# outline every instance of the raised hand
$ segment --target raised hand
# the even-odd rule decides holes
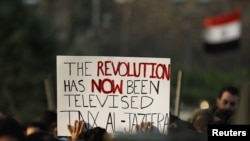
[[[67,125],[67,128],[70,133],[72,141],[75,141],[79,139],[81,135],[84,131],[84,129],[85,123],[81,121],[75,120],[74,125],[75,126]]]
[[[136,131],[136,133],[148,133],[152,132],[153,127],[152,129],[152,123],[150,122],[141,122],[139,126],[138,123],[135,127]]]

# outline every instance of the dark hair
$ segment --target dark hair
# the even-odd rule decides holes
[[[32,122],[26,126],[26,128],[30,127],[34,127],[38,128],[42,131],[48,131],[48,128],[46,124],[42,122],[38,121],[34,121]]]
[[[239,96],[239,89],[237,87],[230,85],[229,86],[223,87],[220,92],[218,96],[218,98],[221,98],[223,93],[223,92],[227,91],[228,92],[232,95]]]
[[[4,116],[0,116],[0,136],[10,136],[18,140],[19,141],[24,141],[25,139],[24,129],[23,127],[15,118],[11,116],[7,116],[3,115]]]
[[[90,129],[85,132],[84,132],[83,136],[83,140],[86,141],[103,141],[103,136],[106,132],[107,134],[106,129],[99,127],[95,127],[91,129]]]
[[[54,136],[51,134],[47,132],[39,131],[41,132],[38,132],[31,134],[27,136],[27,141],[58,141],[58,139]]]
[[[48,110],[46,111],[44,111],[37,119],[37,121],[42,122],[48,125],[49,126],[50,126],[54,123],[57,122],[57,115],[56,111]]]

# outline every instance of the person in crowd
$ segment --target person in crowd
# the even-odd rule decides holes
[[[170,120],[168,128],[168,135],[167,133],[168,140],[177,140],[194,141],[206,141],[206,137],[207,137],[205,133],[198,130],[197,131],[198,127],[193,126],[193,124],[191,122],[181,119],[177,116],[173,115],[170,112]],[[197,114],[198,116],[198,113]]]
[[[34,121],[32,122],[26,126],[26,134],[27,136],[34,133],[43,131],[46,132],[48,131],[47,126],[42,122],[36,121]]]
[[[178,116],[174,115],[171,113],[170,114],[170,118],[168,128],[168,132],[171,133],[184,131],[189,130],[195,130],[190,122],[180,119]]]
[[[71,137],[71,141],[111,141],[112,139],[110,134],[104,128],[100,127],[94,127],[90,129],[86,129],[85,127],[85,123],[83,121],[75,120],[74,125],[75,126],[68,125],[67,128],[70,133]]]
[[[53,123],[52,123],[48,131],[54,135],[56,137],[58,137],[57,132],[57,123],[55,122]]]
[[[206,133],[207,131],[207,127],[208,125],[213,123],[213,116],[211,112],[209,112],[206,110],[196,109],[198,110],[195,110],[192,116],[189,120],[189,121],[192,125],[192,126],[194,129],[195,130],[198,132],[202,133]]]
[[[203,117],[204,121],[203,123],[205,123],[208,121],[209,124],[230,124],[232,120],[233,116],[237,109],[239,104],[239,90],[237,87],[230,85],[229,86],[223,87],[219,93],[218,97],[216,99],[215,103],[210,108],[206,109],[203,109],[199,112],[203,113],[204,116],[207,115],[208,117]],[[192,118],[196,117],[196,115],[191,115]],[[210,121],[211,119],[211,115],[212,117],[212,121]]]
[[[101,127],[94,127],[89,129],[85,128],[85,123],[81,121],[75,120],[74,125],[75,126],[68,125],[67,128],[70,133],[71,137],[71,141],[110,141],[114,140],[112,137],[112,135],[108,133],[106,129]],[[136,124],[135,127],[135,133],[139,134],[140,133],[159,133],[158,128],[156,131],[156,128],[150,123],[152,122],[141,122],[140,124]]]
[[[45,111],[34,120],[41,123],[43,123],[46,127],[48,132],[52,133],[56,138],[57,134],[57,115],[56,111],[51,110],[47,110]]]
[[[24,141],[26,140],[25,135],[24,129],[21,123],[15,118],[11,116],[5,115],[1,115],[0,118],[0,141]]]
[[[49,127],[55,123],[57,123],[57,115],[56,111],[48,110],[46,111],[45,111],[40,115],[38,116],[36,120],[40,122],[42,122],[48,126]]]
[[[216,100],[216,104],[214,105],[210,108],[207,110],[210,111],[213,115],[214,124],[215,123],[222,123],[222,122],[226,123],[230,123],[232,119],[233,115],[236,111],[238,107],[239,103],[239,90],[237,87],[230,85],[229,86],[223,87],[220,92]]]
[[[92,128],[84,132],[83,137],[83,141],[110,141],[112,140],[111,135],[106,131],[107,130],[101,127],[95,127],[93,128]]]
[[[71,125],[67,125],[67,128],[71,136],[70,137],[72,141],[82,140],[83,138],[83,134],[85,130],[84,125],[85,127],[85,123],[81,121],[77,120],[76,119],[73,126]]]
[[[152,133],[153,131],[153,126],[151,122],[141,122],[140,124],[136,124],[135,127],[136,134],[137,133]]]
[[[39,132],[35,132],[31,134],[27,135],[26,141],[59,141],[56,137],[48,132],[42,131],[37,131]]]

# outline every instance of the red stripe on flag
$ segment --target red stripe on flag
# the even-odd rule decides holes
[[[236,10],[230,13],[218,15],[217,16],[205,18],[203,21],[204,26],[208,27],[216,25],[220,25],[232,22],[238,20],[239,20],[239,19],[241,15],[241,11],[238,9],[236,9]]]

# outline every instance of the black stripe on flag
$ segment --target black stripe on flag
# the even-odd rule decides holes
[[[231,41],[220,43],[215,44],[207,43],[205,41],[204,46],[204,48],[207,53],[219,53],[227,51],[231,51],[238,50],[240,47],[240,40],[238,39],[236,40]]]

